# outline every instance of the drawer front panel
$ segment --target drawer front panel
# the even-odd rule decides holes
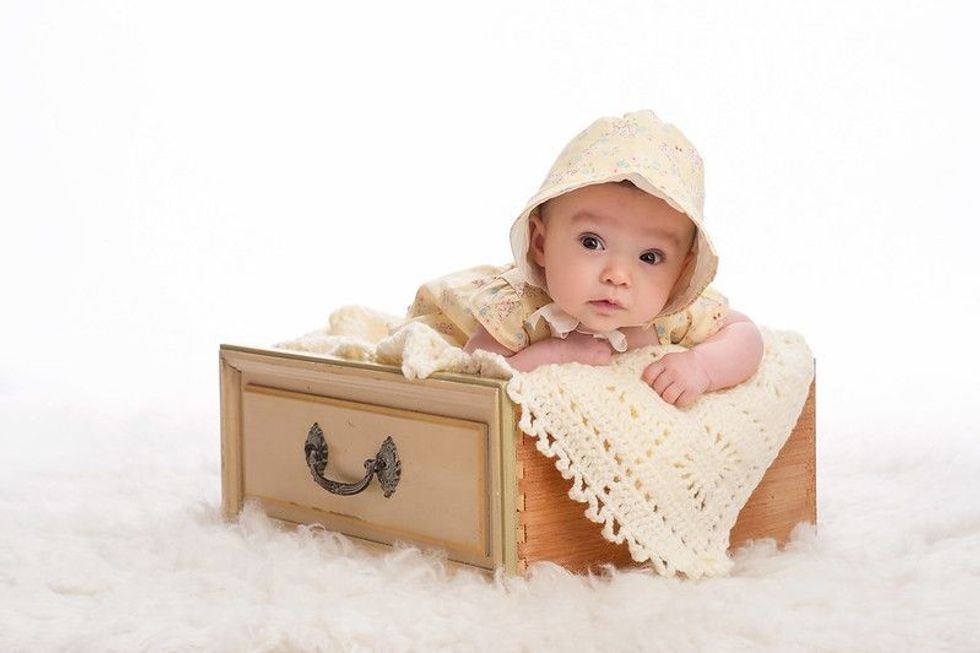
[[[422,544],[436,544],[471,560],[491,556],[491,538],[489,445],[487,424],[252,384],[248,384],[242,392],[242,447],[243,495],[261,500],[269,510],[280,504],[284,511],[310,509],[324,526],[388,544],[400,539]],[[375,456],[387,436],[394,441],[401,464],[401,478],[393,494],[386,499],[376,477],[361,494],[338,496],[320,487],[313,478],[304,456],[305,440],[314,422],[321,427],[327,445],[328,461],[323,475],[330,480],[354,484],[365,476],[364,461]]]

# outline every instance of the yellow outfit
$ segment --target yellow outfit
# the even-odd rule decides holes
[[[425,283],[419,288],[407,314],[410,321],[422,322],[436,330],[451,344],[462,347],[481,325],[501,344],[515,352],[553,335],[546,318],[531,324],[527,318],[552,301],[546,291],[525,281],[513,264],[501,267],[485,265],[456,272]],[[720,323],[728,313],[728,299],[709,286],[683,311],[654,320],[650,328],[655,328],[659,344],[675,344],[689,348],[707,339],[720,329]]]
[[[662,122],[652,111],[640,111],[598,119],[573,139],[559,155],[537,193],[530,199],[510,230],[514,264],[501,267],[481,266],[454,273],[421,285],[406,317],[431,326],[452,344],[462,347],[481,325],[501,344],[515,352],[548,337],[565,337],[573,329],[607,339],[615,350],[623,351],[629,346],[625,335],[617,329],[597,334],[578,326],[579,322],[555,304],[547,293],[543,270],[534,262],[530,252],[530,218],[544,202],[584,186],[625,180],[687,215],[697,228],[691,251],[694,255],[676,282],[677,291],[662,310],[663,316],[651,320],[642,327],[656,330],[657,342],[690,348],[716,333],[729,310],[727,298],[710,287],[718,266],[718,256],[704,226],[703,162],[694,146],[675,126]]]

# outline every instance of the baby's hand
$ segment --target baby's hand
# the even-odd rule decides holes
[[[613,350],[608,340],[596,338],[592,335],[573,331],[563,339],[553,339],[562,362],[575,362],[598,366],[610,364]]]
[[[693,350],[667,353],[662,358],[646,367],[641,376],[644,382],[650,386],[668,403],[683,409],[692,405],[710,388],[710,380],[706,371]]]
[[[574,332],[564,339],[552,337],[537,341],[507,358],[513,369],[528,372],[542,365],[559,364],[574,362],[592,365],[608,365],[611,361],[612,349],[608,341],[597,339],[590,335]]]

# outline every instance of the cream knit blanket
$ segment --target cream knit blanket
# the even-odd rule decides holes
[[[401,324],[401,318],[350,305],[331,314],[329,326],[275,347],[401,366],[406,378],[423,378],[438,370],[508,378],[508,396],[523,409],[519,428],[537,440],[537,449],[554,460],[563,477],[572,481],[568,496],[587,505],[585,517],[603,525],[602,534],[609,542],[626,543],[635,562],[649,562],[658,573],[671,576],[680,571],[690,578],[727,575],[733,564],[727,552],[730,532],[740,511],[790,435],[804,405],[814,373],[813,354],[800,334],[760,327],[766,350],[758,373],[737,387],[706,394],[687,410],[669,405],[639,378],[646,365],[682,347],[653,345],[614,356],[610,366],[594,367],[575,363],[543,366],[525,374],[512,369],[501,355],[480,351],[472,355],[450,345],[428,326],[413,322],[389,335],[389,327]]]

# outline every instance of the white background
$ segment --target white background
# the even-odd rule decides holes
[[[0,0],[0,650],[642,650],[980,650],[975,601],[980,592],[980,421],[977,411],[980,316],[976,201],[978,19],[966,2],[516,2],[435,4],[422,2],[62,2]],[[716,287],[760,325],[803,333],[817,358],[817,529],[801,525],[784,551],[765,540],[737,553],[732,576],[698,583],[625,573],[607,582],[548,569],[501,584],[446,578],[440,563],[408,548],[370,562],[348,551],[349,540],[327,533],[284,534],[255,510],[228,524],[220,516],[218,344],[266,345],[320,328],[334,309],[352,302],[399,314],[424,280],[464,267],[509,260],[508,228],[567,140],[596,118],[643,108],[681,127],[706,159],[707,225],[721,257]]]
[[[0,283],[0,392],[87,392],[105,409],[176,393],[217,420],[217,351],[220,342],[262,346],[319,328],[333,309],[351,302],[401,314],[421,281],[465,266],[509,260],[508,227],[567,140],[598,116],[648,108],[681,127],[706,161],[706,220],[722,259],[715,285],[758,324],[804,333],[817,358],[821,442],[861,438],[862,430],[883,423],[924,424],[936,419],[975,429],[978,312],[977,211],[974,197],[978,128],[976,16],[966,3],[792,3],[566,2],[546,3],[256,3],[6,2],[0,5]]]

